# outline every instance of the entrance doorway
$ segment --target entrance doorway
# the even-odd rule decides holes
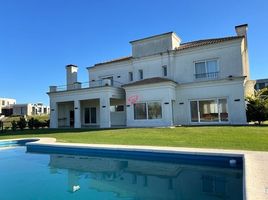
[[[74,127],[74,112],[72,109],[70,112],[70,127]]]

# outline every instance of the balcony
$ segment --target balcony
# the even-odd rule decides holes
[[[219,72],[212,72],[208,73],[205,73],[195,74],[195,78],[198,79],[217,79],[219,74]]]
[[[121,87],[122,83],[108,79],[104,79],[102,80],[93,81],[87,82],[77,82],[73,84],[68,85],[50,86],[50,88],[49,92],[58,92],[63,91],[76,90],[88,88],[93,88],[109,86],[116,87]]]

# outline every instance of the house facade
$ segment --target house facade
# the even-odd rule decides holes
[[[129,42],[132,46],[132,55],[130,56],[96,64],[87,68],[89,75],[89,82],[84,83],[78,82],[77,77],[78,66],[66,65],[67,85],[62,87],[50,86],[49,92],[51,112],[50,118],[51,128],[66,127],[78,128],[91,126],[105,128],[116,126],[139,127],[212,124],[246,124],[246,113],[245,96],[253,94],[254,90],[254,82],[250,80],[249,71],[247,39],[247,24],[234,27],[237,35],[229,37],[208,39],[182,43],[180,38],[173,32],[162,34]]]
[[[48,115],[50,113],[50,109],[49,106],[46,106],[42,103],[36,103],[34,104],[30,103],[26,103],[24,104],[16,104],[12,106],[13,110],[13,115],[17,115],[22,116],[27,115],[25,116],[42,115]]]
[[[17,104],[16,103],[16,99],[8,98],[0,98],[0,118],[2,115],[2,118],[6,116],[8,116],[12,115],[13,111],[13,105]]]
[[[268,78],[266,79],[260,79],[256,80],[255,88],[256,90],[260,90],[266,87],[268,87]]]

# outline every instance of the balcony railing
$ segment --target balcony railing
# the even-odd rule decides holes
[[[106,86],[121,87],[122,83],[108,79],[105,79],[101,80],[86,82],[77,82],[73,84],[65,85],[54,86],[50,86],[50,92],[57,92],[61,91],[74,90],[86,88],[93,88]]]
[[[219,72],[211,72],[209,73],[205,73],[195,74],[195,78],[198,79],[213,79],[218,78],[218,76]]]

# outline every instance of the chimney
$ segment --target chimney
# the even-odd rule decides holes
[[[244,36],[245,38],[245,45],[247,49],[247,36],[248,24],[243,24],[241,25],[235,26],[235,31],[236,29],[237,36]]]
[[[66,74],[67,80],[66,78],[67,82],[67,90],[75,89],[75,84],[77,81],[77,75],[78,67],[75,65],[70,64],[66,66]]]

